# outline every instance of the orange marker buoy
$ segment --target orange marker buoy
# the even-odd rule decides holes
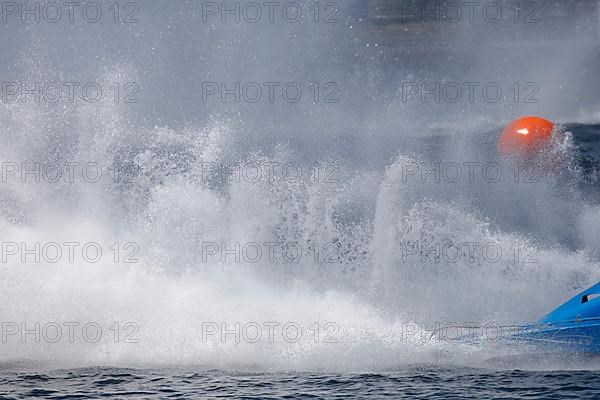
[[[527,116],[518,119],[510,123],[502,132],[498,140],[497,151],[500,157],[505,158],[518,158],[523,160],[527,160],[531,159],[538,154],[541,149],[549,143],[552,137],[554,129],[554,124],[550,121],[543,118],[532,116]]]

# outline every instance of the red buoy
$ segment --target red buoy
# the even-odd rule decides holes
[[[497,151],[500,157],[505,158],[517,158],[523,160],[529,160],[537,156],[542,149],[550,143],[554,130],[554,124],[550,121],[543,118],[532,116],[526,116],[513,121],[501,132],[497,145]]]

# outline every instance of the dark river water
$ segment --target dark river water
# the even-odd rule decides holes
[[[211,399],[228,398],[251,399],[361,399],[367,397],[377,399],[393,398],[414,399],[594,399],[600,394],[599,372],[594,371],[547,371],[541,372],[517,370],[499,371],[454,367],[413,366],[383,373],[353,374],[278,373],[274,374],[248,373],[235,373],[218,371],[190,372],[166,370],[142,370],[99,368],[53,371],[45,373],[3,373],[0,378],[2,385],[0,393],[4,399],[24,399],[31,398],[64,399],[135,398],[144,399]]]

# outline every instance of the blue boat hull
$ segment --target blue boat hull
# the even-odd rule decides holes
[[[555,323],[542,323],[523,326],[517,333],[502,337],[500,342],[509,345],[513,345],[521,349],[527,348],[544,353],[573,353],[589,355],[600,355],[600,317],[580,320],[562,321]]]
[[[578,294],[554,310],[535,324],[526,327],[512,338],[535,346],[544,349],[557,352],[570,352],[590,354],[600,354],[600,282]]]
[[[484,334],[479,335],[459,337],[457,341],[464,344],[477,344],[492,343],[513,350],[512,353],[521,354],[554,354],[574,356],[600,356],[600,282],[570,299],[537,322],[521,326],[499,327],[499,334],[492,338]],[[486,331],[486,327],[481,327],[482,332]]]

